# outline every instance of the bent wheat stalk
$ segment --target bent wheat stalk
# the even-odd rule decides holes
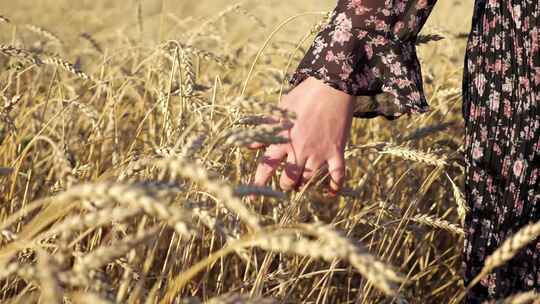
[[[238,249],[248,247],[258,247],[266,250],[299,255],[319,259],[323,259],[330,262],[337,258],[346,260],[361,274],[376,287],[388,296],[397,296],[397,288],[395,283],[403,281],[402,277],[389,267],[366,251],[360,249],[338,233],[327,227],[319,225],[297,225],[297,228],[271,227],[259,231],[255,234],[246,236],[233,242],[208,256],[184,272],[176,276],[171,282],[164,297],[160,303],[165,304],[171,303],[175,297],[195,275],[207,268],[219,259]],[[297,234],[305,234],[318,237],[318,241],[313,241]]]
[[[460,296],[457,300],[461,300],[469,290],[494,269],[504,264],[514,257],[521,249],[540,236],[540,221],[521,228],[516,234],[504,241],[502,245],[498,248],[485,260],[483,268],[479,273],[468,285],[465,291]]]

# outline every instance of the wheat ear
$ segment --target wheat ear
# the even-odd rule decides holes
[[[540,221],[521,228],[517,233],[504,241],[502,245],[498,248],[489,256],[486,259],[483,267],[479,274],[473,279],[467,287],[467,291],[471,288],[494,269],[504,264],[515,256],[522,248],[540,236]]]

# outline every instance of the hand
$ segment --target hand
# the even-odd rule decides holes
[[[300,185],[308,182],[320,168],[327,166],[330,178],[329,187],[331,195],[336,195],[341,189],[345,175],[344,149],[349,136],[352,120],[354,97],[327,85],[315,78],[309,77],[297,86],[288,94],[282,98],[279,107],[296,113],[296,119],[290,129],[284,131],[279,135],[289,139],[289,143],[279,144],[273,144],[268,146],[256,171],[254,184],[263,187],[272,176],[282,160],[287,159],[280,180],[280,187],[286,191],[296,188]],[[252,144],[250,148],[263,148],[262,144]]]

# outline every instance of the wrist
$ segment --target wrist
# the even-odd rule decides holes
[[[321,93],[325,95],[328,95],[330,99],[338,101],[346,104],[352,113],[355,106],[356,96],[347,93],[341,90],[337,89],[333,86],[325,81],[312,76],[309,76],[305,81],[307,85],[312,86],[317,94]]]

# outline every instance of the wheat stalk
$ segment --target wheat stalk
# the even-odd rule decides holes
[[[51,41],[60,45],[64,45],[61,39],[56,35],[50,31],[44,28],[30,24],[26,24],[25,27],[31,31],[48,39]]]
[[[6,17],[2,15],[0,15],[0,22],[6,23],[10,24],[8,23],[11,23],[9,18]]]
[[[469,289],[480,281],[480,280],[494,269],[504,264],[511,259],[525,246],[540,236],[540,222],[535,222],[537,223],[530,224],[522,228],[515,234],[504,241],[501,246],[494,251],[491,255],[486,258],[482,269],[474,279],[470,283],[467,287]]]
[[[432,41],[438,41],[444,39],[444,36],[442,36],[438,34],[427,34],[425,35],[418,35],[415,41],[416,45],[426,44]]]
[[[226,247],[214,253],[185,272],[180,274],[172,281],[164,298],[160,303],[169,303],[175,295],[184,285],[188,280],[217,259],[239,248],[256,246],[268,250],[295,254],[332,261],[336,259],[346,259],[353,266],[375,286],[388,295],[397,296],[395,283],[403,281],[402,277],[384,263],[378,260],[366,251],[354,245],[348,240],[332,229],[322,225],[314,224],[299,225],[300,229],[289,230],[284,228],[276,230],[269,229],[233,242]],[[297,234],[301,232],[319,238],[320,241],[312,241]]]
[[[450,177],[449,177],[447,173],[446,175],[452,185],[453,192],[454,198],[458,207],[457,209],[460,220],[462,225],[464,225],[465,219],[467,215],[470,211],[470,209],[465,199],[463,194],[459,188]]]
[[[169,171],[173,178],[180,176],[187,178],[199,184],[204,187],[210,192],[216,195],[225,206],[230,210],[234,212],[251,227],[257,229],[259,226],[259,218],[247,208],[238,198],[234,196],[234,192],[232,188],[224,183],[210,177],[206,171],[198,165],[184,160],[180,158],[168,158],[157,162],[156,165]]]
[[[445,230],[459,235],[464,235],[464,229],[455,224],[449,222],[445,220],[439,219],[432,216],[426,215],[419,215],[409,218],[410,219],[408,220],[428,226],[436,228]]]
[[[146,242],[156,234],[161,228],[157,226],[148,229],[140,234],[129,236],[120,241],[115,243],[111,246],[107,247],[100,247],[78,260],[73,267],[75,275],[80,276],[84,276],[92,269],[96,269],[115,259],[125,255],[126,253],[142,243]]]
[[[46,56],[43,60],[44,63],[58,67],[59,67],[67,71],[84,80],[95,82],[92,77],[87,74],[83,71],[78,68],[71,63],[59,57],[51,55],[52,56]]]
[[[117,208],[106,208],[80,216],[75,216],[69,217],[37,237],[37,239],[45,239],[61,233],[71,233],[74,231],[92,228],[96,228],[104,225],[109,224],[113,221],[121,222],[136,215],[140,214],[140,210],[131,208],[119,207]]]
[[[0,44],[0,53],[1,53],[7,56],[16,58],[22,61],[38,65],[41,65],[42,63],[41,59],[30,51],[12,46],[8,45]]]
[[[80,36],[89,42],[92,46],[98,53],[102,54],[104,53],[103,49],[97,41],[97,40],[94,39],[90,33],[88,33],[84,32],[86,33],[81,33]]]
[[[260,115],[265,115],[277,119],[293,120],[297,117],[295,113],[272,104],[245,97],[238,97],[230,102],[235,106],[236,106],[243,110]]]
[[[279,124],[273,125],[266,125],[256,126],[255,128],[247,129],[233,129],[229,131],[230,134],[226,140],[226,144],[233,145],[244,146],[248,144],[256,142],[260,143],[269,144],[276,144],[285,143],[289,142],[289,139],[278,135],[280,132],[288,129],[287,127]]]
[[[239,303],[246,304],[275,304],[279,303],[278,301],[270,298],[258,297],[253,297],[249,295],[244,295],[233,293],[222,295],[208,300],[205,304],[235,304]]]
[[[434,154],[416,150],[410,148],[405,146],[395,146],[388,144],[390,145],[385,145],[383,149],[379,151],[379,153],[391,155],[410,160],[424,163],[435,166],[447,166],[448,164],[445,159],[441,157]]]
[[[173,49],[177,47],[185,54],[188,55],[192,55],[196,57],[215,62],[216,63],[221,66],[230,68],[232,65],[228,60],[212,52],[198,48],[192,45],[180,42],[180,41],[171,40],[160,47],[170,50],[169,51],[175,50]]]
[[[537,291],[533,290],[529,291],[528,291],[513,295],[502,300],[502,304],[537,304],[540,300],[540,295]]]
[[[144,29],[143,11],[142,8],[142,0],[136,0],[136,13],[139,35],[141,39],[142,40]]]
[[[38,252],[37,267],[39,268],[39,272],[37,272],[38,278],[40,285],[41,295],[40,300],[44,303],[54,303],[63,304],[63,292],[60,286],[58,279],[55,274],[59,272],[52,257],[40,249]]]
[[[72,300],[74,304],[115,304],[115,302],[111,300],[99,295],[99,294],[86,291],[74,291],[76,292],[71,292],[69,298],[72,299]]]

